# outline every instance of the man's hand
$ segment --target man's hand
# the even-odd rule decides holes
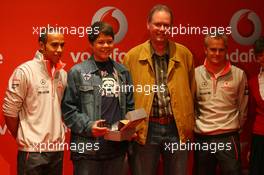
[[[107,127],[100,127],[100,125],[106,121],[104,120],[97,120],[92,127],[92,134],[94,137],[98,137],[103,136],[110,131],[109,130]]]

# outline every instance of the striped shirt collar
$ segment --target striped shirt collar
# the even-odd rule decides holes
[[[154,54],[160,57],[167,56],[168,55],[169,57],[169,48],[168,43],[164,54],[160,56],[161,55],[158,55],[153,47],[151,41],[150,43],[150,52],[152,56],[152,58]]]

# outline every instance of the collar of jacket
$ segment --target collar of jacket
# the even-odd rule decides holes
[[[169,44],[169,62],[167,76],[169,79],[171,71],[173,68],[175,64],[179,64],[181,62],[180,57],[177,51],[177,48],[175,42],[169,41],[168,40]],[[144,44],[143,42],[143,47],[142,51],[139,56],[139,61],[147,61],[151,68],[154,73],[153,61],[152,63],[152,57],[151,46],[150,40],[147,40]]]
[[[151,45],[150,40],[148,40],[142,45],[144,45],[143,48],[142,53],[141,51],[139,60],[142,61],[147,61],[151,63],[152,62],[151,58],[152,60],[152,55],[153,53],[151,51]],[[179,57],[177,52],[176,51],[176,47],[174,42],[170,41],[169,42],[169,60],[175,61],[176,62],[180,62],[180,59],[178,59]]]
[[[215,74],[213,72],[211,67],[209,67],[207,57],[204,62],[204,66],[208,73],[209,71],[210,75],[214,77],[215,78],[219,78],[217,77],[223,76],[227,74],[231,71],[231,66],[232,66],[229,60],[227,60],[226,65],[224,67],[219,73]]]
[[[90,73],[94,73],[99,70],[95,62],[94,55],[93,55],[88,59],[86,61],[87,65],[89,65],[90,71]],[[109,60],[113,63],[114,69],[116,69],[117,72],[121,73],[126,71],[126,69],[112,59],[110,57]]]
[[[42,64],[45,68],[45,70],[49,75],[50,76],[52,77],[50,64],[49,61],[50,60],[44,60],[43,54],[39,51],[38,50],[35,54],[35,55],[34,59],[38,62]],[[59,61],[55,66],[56,71],[58,71],[62,69],[67,65],[60,60]]]

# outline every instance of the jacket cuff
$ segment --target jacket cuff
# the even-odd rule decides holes
[[[88,125],[85,129],[84,131],[85,135],[89,137],[93,137],[92,132],[92,126],[94,125],[95,121],[90,121],[88,124]]]

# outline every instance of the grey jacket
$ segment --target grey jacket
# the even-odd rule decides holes
[[[248,93],[247,80],[245,72],[239,68],[234,66],[229,63],[228,68],[215,78],[214,79],[203,64],[195,69],[195,75],[197,86],[196,96],[197,102],[197,110],[195,132],[201,134],[213,135],[236,131],[242,128],[246,120],[247,114]]]

